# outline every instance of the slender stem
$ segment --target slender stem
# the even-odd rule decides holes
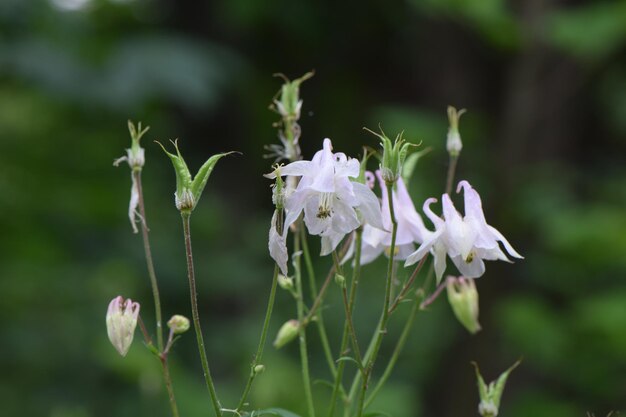
[[[217,417],[222,417],[221,408],[210,372],[207,356],[204,344],[197,303],[197,294],[193,261],[190,227],[190,213],[181,212],[184,234],[187,261],[188,277],[190,289],[190,296],[193,320],[200,357],[203,369],[204,376],[211,399],[214,410]]]
[[[304,305],[302,285],[301,267],[300,256],[297,256],[294,263],[297,299],[297,312],[299,324],[299,344],[303,382],[308,413],[306,414],[310,417],[315,417],[315,414],[309,369],[307,348],[305,319],[304,314]],[[300,240],[295,238],[294,245],[294,252],[300,252]],[[302,227],[301,223],[297,226]]]
[[[348,303],[348,308],[351,317],[356,299],[357,288],[360,275],[361,260],[362,232],[362,228],[358,228],[356,231],[354,264],[351,282],[350,295],[350,299]],[[328,414],[328,417],[333,417],[334,412],[336,405],[336,401],[338,393],[344,390],[342,382],[343,372],[345,365],[343,361],[339,363],[337,373],[335,377],[335,381]],[[348,340],[349,325],[347,321],[345,322],[340,351],[340,355],[343,355],[347,348]],[[343,395],[345,401],[347,398],[344,391]],[[362,358],[359,362],[363,363]]]
[[[320,309],[317,313],[315,321],[318,329],[322,346],[329,369],[333,377],[336,377],[337,370],[335,366],[334,359],[328,338],[323,318],[322,312]],[[315,275],[308,245],[305,229],[301,227],[300,232],[300,236],[302,243],[302,249],[308,276],[309,278],[309,284],[311,293],[311,297],[316,298],[318,295],[315,279]]]
[[[389,314],[393,313],[401,301],[405,298],[408,291],[409,290],[418,274],[421,270],[427,258],[425,255],[419,262],[417,266],[411,276],[407,281],[389,309]]]
[[[170,375],[167,357],[163,356],[161,359],[162,369],[169,400],[171,410],[174,417],[179,417],[179,414],[175,397]]]
[[[449,160],[448,170],[447,173],[446,186],[445,193],[449,195],[450,195],[452,191],[456,168],[458,160],[458,156],[459,155],[455,156],[450,155]]]
[[[348,301],[348,297],[347,290],[344,283],[342,286],[342,296],[344,305],[344,309],[346,317],[346,323],[351,341],[352,346],[355,354],[358,366],[361,372],[364,372],[362,359],[357,339],[352,320],[352,307]],[[336,252],[334,250],[332,254],[335,265],[335,267],[339,274],[344,275]]]
[[[323,299],[329,284],[335,273],[336,269],[335,265],[333,264],[321,288],[319,293],[314,302],[307,315],[302,322],[306,326],[310,321],[315,314],[321,303]],[[340,252],[340,257],[343,257],[347,251],[351,241],[350,238],[347,238]],[[297,239],[295,243],[298,243]]]
[[[153,342],[149,334],[141,317],[139,314],[138,319],[138,323],[145,342],[148,347],[153,346]]]
[[[278,265],[275,265],[271,289],[261,336],[259,342],[256,354],[250,366],[250,372],[244,391],[236,408],[237,413],[243,408],[253,382],[257,374],[255,369],[257,365],[259,365],[262,358],[264,348],[274,305],[279,269]]]
[[[163,376],[168,395],[171,410],[174,417],[178,417],[179,415],[168,364],[167,353],[164,349],[163,340],[162,317],[162,312],[160,300],[160,295],[154,265],[149,237],[143,192],[141,174],[141,170],[137,169],[132,172],[138,195],[138,205],[141,222],[142,237],[147,268],[152,290],[155,309],[155,314],[157,341],[157,345],[158,349],[161,354],[160,360],[162,367]]]
[[[392,232],[390,250],[390,256],[388,264],[388,269],[385,292],[385,298],[380,323],[371,356],[370,356],[365,369],[366,370],[363,378],[357,414],[357,417],[361,417],[363,413],[365,397],[369,381],[382,341],[383,337],[386,332],[386,327],[389,316],[389,309],[391,288],[393,277],[393,270],[396,240],[398,225],[394,210],[392,193],[393,191],[393,183],[386,183],[389,204],[390,216],[392,224]]]
[[[393,370],[400,354],[405,344],[413,324],[415,318],[420,309],[419,306],[419,297],[417,297],[413,305],[407,321],[391,357],[387,366],[381,377],[367,399],[366,399],[364,407],[367,408],[387,381]]]
[[[154,266],[149,238],[143,193],[142,187],[141,172],[140,170],[134,170],[132,174],[138,191],[138,206],[141,219],[141,226],[144,249],[148,273],[152,289],[155,311],[156,326],[157,340],[157,344],[159,351],[163,351],[163,342],[162,317],[159,290]]]
[[[439,284],[435,291],[425,300],[420,304],[420,309],[422,310],[429,306],[431,304],[436,300],[446,286],[448,281],[447,279],[445,280]]]

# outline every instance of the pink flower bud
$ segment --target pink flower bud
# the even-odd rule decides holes
[[[132,342],[139,315],[140,307],[139,303],[134,302],[130,299],[124,300],[123,296],[118,296],[111,301],[108,307],[106,318],[107,331],[109,339],[115,348],[122,356],[126,356]]]

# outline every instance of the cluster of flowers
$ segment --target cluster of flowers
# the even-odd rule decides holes
[[[270,254],[280,267],[283,274],[287,275],[287,257],[286,238],[289,228],[304,211],[304,222],[310,234],[321,236],[321,256],[333,252],[344,237],[358,228],[363,227],[361,265],[371,262],[384,253],[389,256],[392,224],[387,187],[389,179],[382,170],[360,176],[361,166],[358,160],[348,157],[343,153],[333,153],[331,139],[324,139],[322,150],[316,153],[311,161],[297,161],[278,168],[266,177],[280,180],[283,176],[300,178],[296,187],[290,187],[295,181],[286,181],[287,186],[275,187],[275,202],[280,201],[277,209],[285,208],[284,224],[278,224],[276,213],[273,218],[269,236],[269,246]],[[446,268],[446,258],[449,257],[462,275],[467,278],[479,278],[485,271],[484,260],[509,260],[499,245],[500,241],[509,255],[516,258],[522,258],[501,233],[486,222],[479,193],[466,181],[459,181],[457,192],[464,191],[465,214],[461,215],[454,206],[448,193],[442,195],[443,216],[436,215],[429,207],[438,199],[428,198],[423,206],[424,212],[434,226],[434,232],[426,228],[411,199],[402,178],[397,176],[392,192],[393,209],[398,226],[394,259],[405,260],[405,266],[409,266],[419,261],[430,252],[433,256],[438,280],[442,277]],[[383,195],[380,199],[372,191],[375,186],[375,177],[378,181]],[[350,258],[353,247],[343,260]]]

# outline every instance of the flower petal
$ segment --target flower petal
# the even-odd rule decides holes
[[[354,193],[359,203],[358,208],[362,215],[365,222],[378,229],[383,229],[382,216],[379,200],[369,187],[363,184],[356,182],[352,183]]]
[[[287,268],[288,253],[286,245],[286,232],[282,236],[277,232],[276,223],[278,219],[277,210],[275,210],[271,222],[271,226],[269,232],[269,239],[268,246],[270,255],[279,267],[283,275],[288,275],[288,266]]]

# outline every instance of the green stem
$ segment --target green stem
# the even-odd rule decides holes
[[[377,383],[375,387],[367,399],[366,399],[364,407],[367,408],[387,381],[394,368],[398,358],[404,346],[409,335],[415,318],[420,309],[418,299],[417,297],[414,302],[408,319],[404,326],[403,330],[387,366],[379,381]]]
[[[309,369],[306,336],[306,327],[304,324],[304,304],[303,295],[300,257],[298,255],[295,260],[295,274],[297,301],[297,312],[299,324],[299,346],[301,362],[303,382],[308,413],[308,417],[315,417],[315,414]],[[294,245],[294,252],[296,253],[300,251],[300,240],[295,238]],[[302,224],[300,221],[298,227],[302,228]]]
[[[445,193],[449,195],[450,195],[452,191],[456,168],[458,160],[458,156],[454,156],[450,155],[446,182],[446,186]]]
[[[348,299],[347,289],[346,289],[345,285],[342,285],[342,296],[344,305],[344,309],[346,317],[346,322],[350,339],[356,358],[359,369],[364,372],[362,359],[357,339],[352,320],[352,307]],[[334,250],[332,254],[336,269],[340,275],[343,275],[343,271],[340,264],[336,251]]]
[[[425,255],[419,262],[417,266],[411,276],[407,281],[389,309],[389,314],[393,313],[399,304],[405,298],[408,291],[412,285],[419,272],[420,272],[427,258]]]
[[[250,366],[250,373],[244,391],[236,408],[236,412],[239,412],[244,406],[253,382],[257,374],[255,370],[256,367],[261,361],[266,340],[273,309],[276,291],[279,269],[278,265],[275,265],[271,289],[261,336],[255,357]]]
[[[337,370],[335,366],[334,359],[328,338],[323,318],[322,312],[321,310],[317,313],[315,321],[320,335],[320,339],[329,369],[333,377],[336,377]],[[306,237],[305,228],[300,228],[300,235],[302,243],[302,249],[308,276],[309,278],[309,284],[311,293],[311,297],[316,298],[318,295],[315,279],[315,274]]]
[[[383,336],[386,332],[386,327],[389,316],[389,310],[395,252],[395,246],[398,226],[394,211],[393,200],[393,183],[386,183],[389,204],[390,216],[392,224],[392,232],[390,250],[390,256],[388,264],[388,268],[383,309],[372,353],[365,367],[365,372],[362,383],[358,409],[357,413],[357,417],[361,417],[363,413],[365,397],[368,385],[377,356],[382,343]]]
[[[179,414],[175,397],[171,380],[168,363],[167,357],[162,357],[161,359],[162,369],[169,400],[171,410],[174,417],[179,417]]]
[[[162,313],[161,312],[160,295],[152,256],[147,224],[143,194],[141,176],[141,170],[134,170],[132,174],[138,191],[138,203],[139,213],[141,217],[141,226],[144,249],[148,273],[150,280],[152,290],[155,309],[156,328],[157,336],[157,344],[159,351],[163,351]]]
[[[141,223],[142,237],[147,268],[152,290],[155,309],[155,315],[157,339],[157,346],[162,355],[160,359],[162,366],[162,370],[164,381],[167,391],[171,410],[174,417],[178,417],[179,415],[168,364],[167,355],[163,355],[164,351],[162,323],[162,312],[160,300],[160,295],[154,266],[149,237],[149,232],[146,215],[141,176],[141,170],[133,170],[132,175],[133,175],[138,194],[138,203],[139,213],[141,217]]]
[[[358,284],[360,273],[360,267],[362,239],[362,229],[358,228],[356,231],[354,263],[350,292],[350,299],[348,303],[350,314],[352,314],[356,298],[356,291]],[[343,391],[343,386],[342,382],[343,372],[346,363],[343,361],[338,364],[338,370],[335,379],[334,387],[328,414],[329,417],[333,417],[334,412],[336,405],[337,396],[340,390]],[[345,322],[340,351],[340,355],[343,356],[347,348],[348,340],[348,321]],[[344,392],[344,400],[348,400],[347,399]]]
[[[190,227],[190,212],[181,212],[182,217],[186,252],[188,275],[193,322],[201,361],[205,380],[208,388],[214,410],[217,417],[222,417],[222,413],[221,408],[210,372],[208,361],[203,339],[199,316],[197,301],[197,293],[193,260]]]

